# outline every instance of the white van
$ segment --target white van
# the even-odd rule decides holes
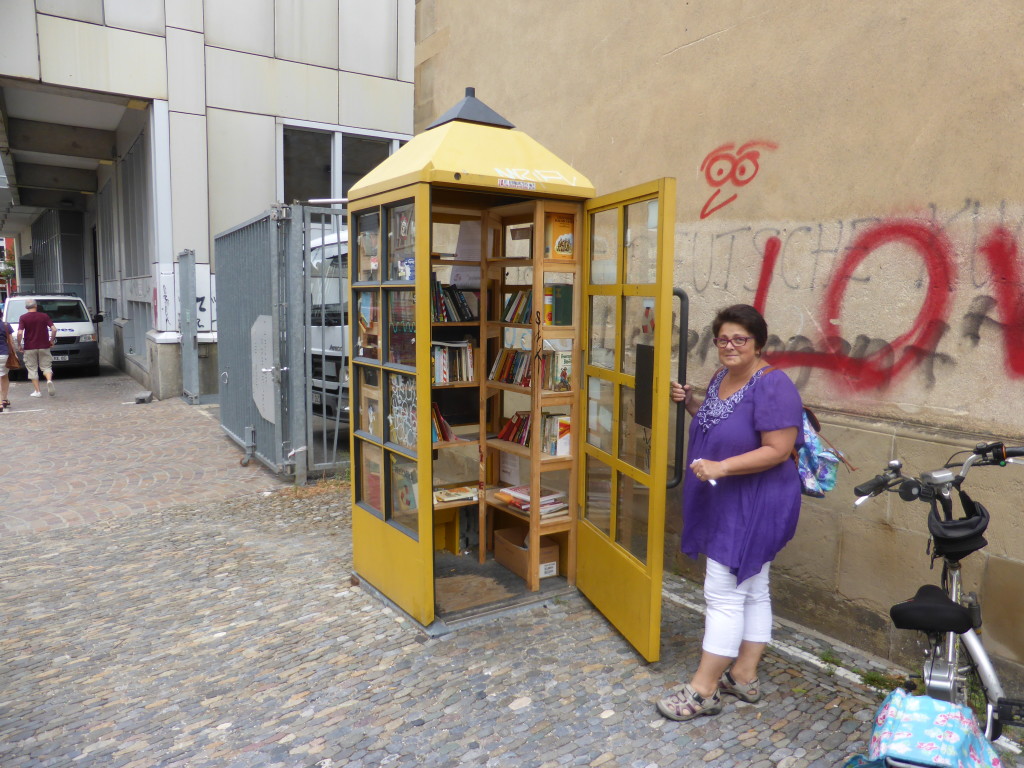
[[[38,311],[48,314],[56,328],[56,343],[51,349],[54,368],[78,368],[95,375],[99,372],[100,359],[96,324],[102,321],[102,314],[91,316],[82,299],[72,294],[22,294],[16,293],[8,297],[3,309],[3,319],[13,327],[16,336],[20,318],[26,311],[25,303],[30,299],[36,300]]]

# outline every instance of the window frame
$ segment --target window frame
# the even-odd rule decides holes
[[[290,128],[332,134],[331,151],[331,192],[329,200],[342,200],[343,178],[342,157],[344,135],[387,140],[391,142],[389,155],[394,154],[400,146],[412,138],[410,134],[382,131],[293,119],[278,118],[276,126],[276,185],[275,196],[277,200],[288,203],[292,201],[284,201],[284,136],[285,128]],[[344,203],[333,203],[330,207],[344,208]]]

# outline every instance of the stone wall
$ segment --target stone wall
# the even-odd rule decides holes
[[[806,401],[824,417],[828,436],[849,452],[857,467],[825,501],[807,500],[796,539],[776,562],[775,583],[780,613],[896,660],[910,661],[913,638],[890,629],[887,608],[939,574],[929,568],[924,504],[904,504],[894,496],[852,509],[852,489],[898,455],[913,472],[940,466],[951,453],[992,437],[1024,444],[1024,260],[1020,252],[1024,237],[1024,156],[1013,148],[1024,117],[1024,62],[1012,54],[1024,29],[1024,6],[1008,3],[965,4],[943,0],[916,7],[879,0],[840,4],[783,0],[710,2],[547,0],[418,0],[417,10],[416,127],[421,130],[473,85],[479,98],[586,175],[601,195],[661,176],[677,177],[675,280],[691,297],[687,365],[692,383],[705,385],[717,361],[708,326],[717,308],[739,301],[762,306],[772,334],[769,357],[796,381]],[[1024,627],[1013,617],[1024,572],[1024,468],[977,470],[970,486],[993,514],[989,548],[966,562],[967,584],[980,592],[986,607],[986,642],[1006,667],[1024,664]],[[678,523],[671,514],[665,550],[676,553]],[[666,566],[696,573],[693,565],[669,559]]]

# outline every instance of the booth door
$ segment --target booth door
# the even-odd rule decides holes
[[[429,264],[429,237],[416,237],[416,223],[429,220],[429,201],[425,184],[413,192],[400,190],[352,204],[349,229],[351,286],[348,314],[351,331],[351,431],[354,503],[352,509],[353,562],[356,574],[424,626],[434,621],[433,528],[431,497],[429,335],[417,335],[416,328],[430,328],[429,302],[416,301],[416,297],[429,295],[429,269],[416,266]],[[419,233],[429,233],[430,227],[420,224]]]
[[[581,509],[577,540],[577,586],[648,661],[657,661],[660,650],[661,595],[668,445],[671,315],[675,194],[675,179],[665,178],[588,202],[584,230],[583,327],[582,428],[577,431]]]

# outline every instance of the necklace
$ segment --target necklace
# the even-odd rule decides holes
[[[710,384],[705,398],[696,415],[696,420],[705,432],[730,416],[747,391],[763,374],[766,368],[761,368],[756,371],[741,388],[724,400],[719,398],[719,387],[728,370],[724,369],[714,376]]]

